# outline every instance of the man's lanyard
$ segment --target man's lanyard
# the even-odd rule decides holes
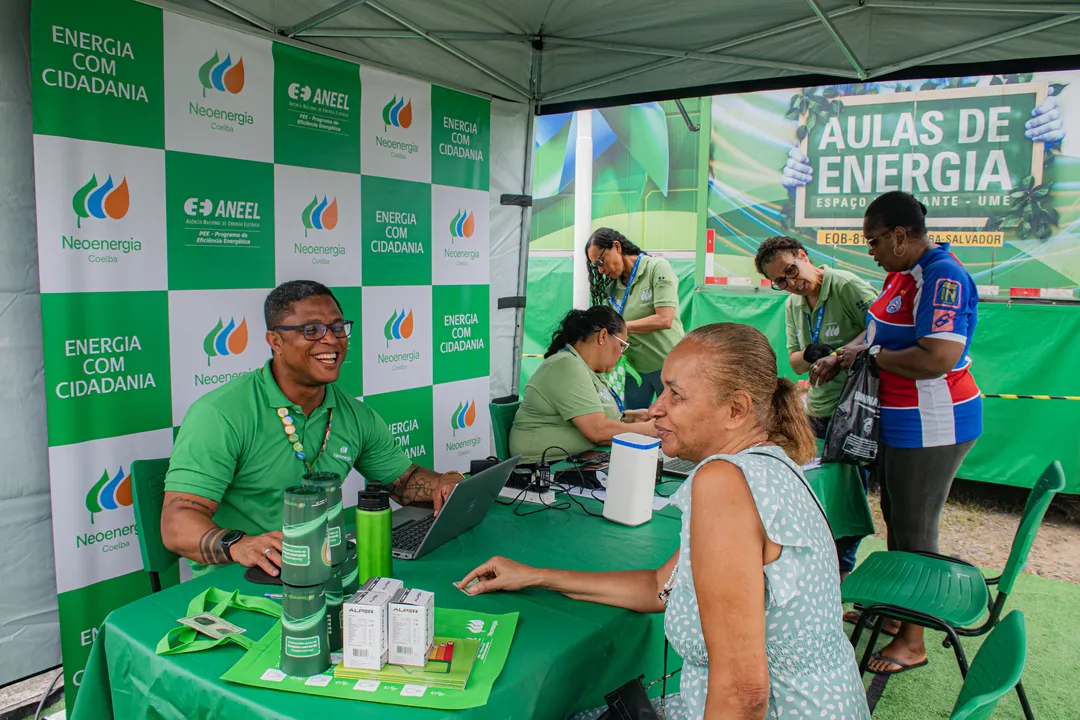
[[[618,283],[613,283],[612,294],[609,295],[609,302],[620,315],[623,314],[629,295],[632,284],[635,278],[642,255],[639,254],[636,259],[629,278],[626,285],[622,301],[620,302],[616,301],[614,297],[614,285]]]
[[[314,472],[314,468],[326,449],[332,426],[332,414],[333,408],[328,408],[328,420],[321,448],[318,454],[311,463],[307,463],[307,456],[304,451],[304,447],[300,440],[294,424],[294,419],[289,413],[289,408],[278,408],[277,414],[281,420],[286,437],[297,458],[302,461],[309,473]]]
[[[623,403],[617,394],[607,384],[602,378],[601,381],[605,386],[611,396],[615,401],[620,413],[624,413],[625,412]],[[569,344],[564,346],[564,350],[572,353],[570,354],[575,354]],[[584,362],[583,358],[581,362]],[[593,370],[589,368],[591,372]],[[579,355],[579,359],[581,359]]]
[[[809,315],[807,315],[807,321],[811,331],[811,344],[818,344],[818,340],[820,335],[820,331],[823,318],[824,308],[824,302],[820,302],[816,314],[815,320],[813,324],[811,324]]]

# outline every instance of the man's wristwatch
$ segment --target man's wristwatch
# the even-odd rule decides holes
[[[244,532],[234,529],[227,532],[222,536],[221,541],[222,549],[227,557],[232,561],[236,561],[231,552],[231,548],[245,536]]]

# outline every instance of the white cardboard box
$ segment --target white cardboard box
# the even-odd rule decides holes
[[[389,645],[388,626],[389,605],[393,594],[362,590],[353,595],[343,604],[343,624],[344,652],[343,663],[345,667],[361,669],[381,670],[387,662]]]
[[[434,593],[412,589],[402,589],[392,599],[389,606],[390,639],[389,662],[393,664],[422,667],[426,664],[429,655],[433,646],[434,631]]]
[[[404,587],[403,581],[394,578],[380,577],[372,577],[359,588],[359,591],[372,591],[376,592],[387,593],[393,596]]]

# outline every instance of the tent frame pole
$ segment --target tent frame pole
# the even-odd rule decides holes
[[[525,99],[531,100],[532,96],[527,89],[463,51],[433,35],[412,22],[383,6],[374,0],[368,0],[367,6],[419,35],[428,41],[513,91]]]
[[[839,32],[829,17],[821,8],[816,0],[807,0],[808,4],[832,38],[839,47],[854,69],[859,79],[864,81],[867,77],[867,73],[844,38]]]
[[[889,65],[870,69],[869,73],[870,77],[886,75],[918,65],[929,64],[941,59],[1014,39],[1079,20],[1080,14],[1070,14],[1052,18],[1008,31],[986,38],[916,57]]]
[[[1057,4],[1041,4],[1009,3],[992,5],[984,3],[958,2],[927,2],[923,0],[866,0],[863,7],[881,9],[896,12],[907,12],[939,14],[943,13],[971,15],[986,14],[1067,14],[1075,11],[1075,5]]]
[[[227,0],[205,0],[209,3],[267,32],[273,33],[277,34],[277,28],[251,13],[235,5]]]
[[[853,71],[806,64],[791,63],[733,55],[700,52],[611,42],[544,36],[545,44],[608,50],[638,54],[666,56],[676,58],[698,60],[719,63],[736,64],[810,73],[854,77],[858,75]]]
[[[289,28],[283,30],[284,34],[289,37],[294,37],[301,32],[317,26],[345,12],[366,2],[368,0],[345,0],[296,24]]]
[[[682,56],[657,61],[614,73],[556,90],[543,96],[543,100],[550,100],[660,69],[685,61],[690,58]],[[716,52],[810,26],[820,22],[819,18],[813,16],[731,40],[724,41],[700,48],[695,52],[704,53]],[[864,10],[860,5],[830,12],[827,16],[833,19]]]
[[[531,96],[526,128],[526,147],[522,188],[522,195],[531,196],[533,187],[533,157],[535,142],[535,119],[539,111],[539,97],[541,85],[542,57],[542,43],[538,40],[533,43],[530,73],[530,88]],[[529,249],[530,245],[532,202],[522,208],[517,285],[517,293],[519,297],[527,297]],[[520,379],[524,338],[525,308],[518,307],[515,311],[515,322],[513,342],[513,360],[510,386],[512,395],[518,395],[520,390]]]
[[[329,37],[367,39],[383,39],[426,40],[428,39],[408,30],[371,29],[367,28],[333,28],[317,29],[313,28],[297,32],[295,38]],[[520,34],[473,32],[437,32],[429,35],[444,41],[484,41],[529,43],[536,39],[536,36]]]

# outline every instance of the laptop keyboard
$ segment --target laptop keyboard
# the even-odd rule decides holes
[[[682,459],[675,458],[664,461],[664,471],[670,473],[678,473],[688,475],[697,466],[694,462]]]
[[[399,550],[412,551],[417,551],[432,525],[435,519],[435,515],[430,515],[423,519],[394,529],[392,533],[392,547]]]

